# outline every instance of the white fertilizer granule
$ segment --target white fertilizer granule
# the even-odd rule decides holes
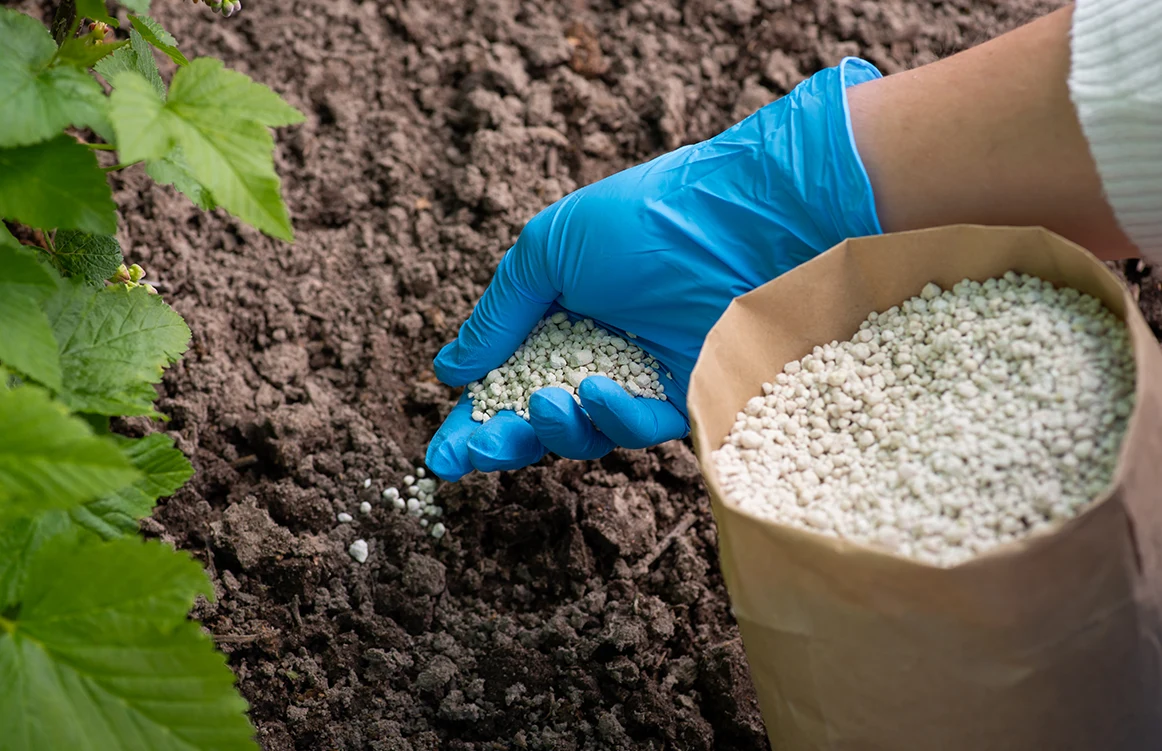
[[[502,410],[511,410],[528,419],[528,399],[537,390],[547,387],[561,387],[578,399],[576,390],[586,376],[599,375],[608,377],[636,396],[667,400],[664,387],[659,381],[658,363],[642,349],[603,329],[588,319],[570,322],[565,313],[559,312],[539,322],[527,339],[503,365],[489,372],[484,379],[467,385],[473,404],[472,419],[483,422]]]
[[[949,292],[929,283],[920,296],[882,313],[872,313],[849,342],[828,344],[789,364],[738,415],[725,444],[712,455],[727,502],[747,512],[783,524],[866,544],[941,566],[950,566],[1073,517],[1109,485],[1133,403],[1134,361],[1126,327],[1095,298],[1013,272],[982,283],[963,280]]]

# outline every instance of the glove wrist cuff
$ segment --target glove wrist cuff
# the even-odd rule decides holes
[[[802,82],[783,98],[765,106],[752,116],[764,120],[761,129],[765,153],[777,171],[794,180],[802,214],[813,217],[820,236],[804,239],[821,251],[848,238],[882,233],[870,179],[858,151],[852,127],[847,89],[883,76],[869,61],[847,56],[837,65],[818,72]]]

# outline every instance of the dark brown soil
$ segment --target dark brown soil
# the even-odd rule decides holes
[[[293,247],[273,242],[218,212],[208,216],[130,169],[119,188],[126,254],[146,267],[195,332],[192,351],[166,378],[160,408],[173,418],[165,427],[199,470],[192,484],[161,506],[145,529],[191,551],[210,568],[218,598],[195,609],[231,660],[265,749],[415,751],[434,749],[762,749],[768,746],[718,566],[712,520],[690,449],[681,442],[586,463],[555,461],[508,475],[475,476],[438,490],[450,534],[438,543],[376,496],[414,467],[454,392],[435,382],[429,361],[463,319],[524,222],[546,204],[581,185],[682,144],[707,138],[846,54],[863,55],[888,73],[955,52],[1059,5],[1058,0],[909,2],[750,0],[406,0],[252,3],[228,21],[179,0],[154,0],[155,15],[175,33],[188,55],[214,55],[275,88],[307,114],[307,124],[279,132],[278,163],[299,237]],[[1153,321],[1162,324],[1162,284],[1132,264],[1127,271]],[[647,569],[641,564],[688,514],[694,520]],[[371,557],[360,566],[345,551],[357,536],[370,541]],[[370,517],[354,511],[365,497],[374,503]],[[335,524],[340,510],[355,513],[355,523]]]

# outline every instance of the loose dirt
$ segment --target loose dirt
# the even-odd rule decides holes
[[[586,463],[549,460],[534,468],[439,487],[448,535],[437,542],[378,495],[411,471],[455,393],[436,382],[429,363],[481,294],[498,260],[533,213],[577,187],[680,145],[709,137],[846,55],[862,55],[888,73],[954,53],[1057,6],[1059,2],[878,2],[759,0],[639,0],[578,3],[519,0],[254,3],[230,20],[178,0],[154,0],[155,14],[177,37],[188,55],[214,55],[275,88],[308,115],[306,124],[279,132],[277,160],[298,234],[293,247],[269,240],[218,212],[207,216],[132,168],[118,177],[126,255],[146,268],[195,333],[192,350],[166,377],[160,408],[173,419],[163,426],[199,471],[189,486],[161,505],[145,531],[187,549],[210,568],[218,598],[195,609],[228,656],[267,750],[766,749],[765,734],[716,559],[713,522],[691,451],[681,442]],[[1160,279],[1131,265],[1126,270],[1155,324],[1162,324]],[[370,541],[369,560],[357,565],[345,551],[356,537]],[[355,515],[350,525],[334,522],[341,510]],[[368,517],[356,512],[362,499],[374,505]],[[131,420],[129,431],[157,429]]]

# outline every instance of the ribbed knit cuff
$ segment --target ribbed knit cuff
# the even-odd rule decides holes
[[[1069,83],[1071,95],[1109,201],[1121,226],[1149,261],[1162,264],[1162,44],[1162,4],[1156,0],[1077,0],[1073,18],[1072,41],[1072,67]]]

